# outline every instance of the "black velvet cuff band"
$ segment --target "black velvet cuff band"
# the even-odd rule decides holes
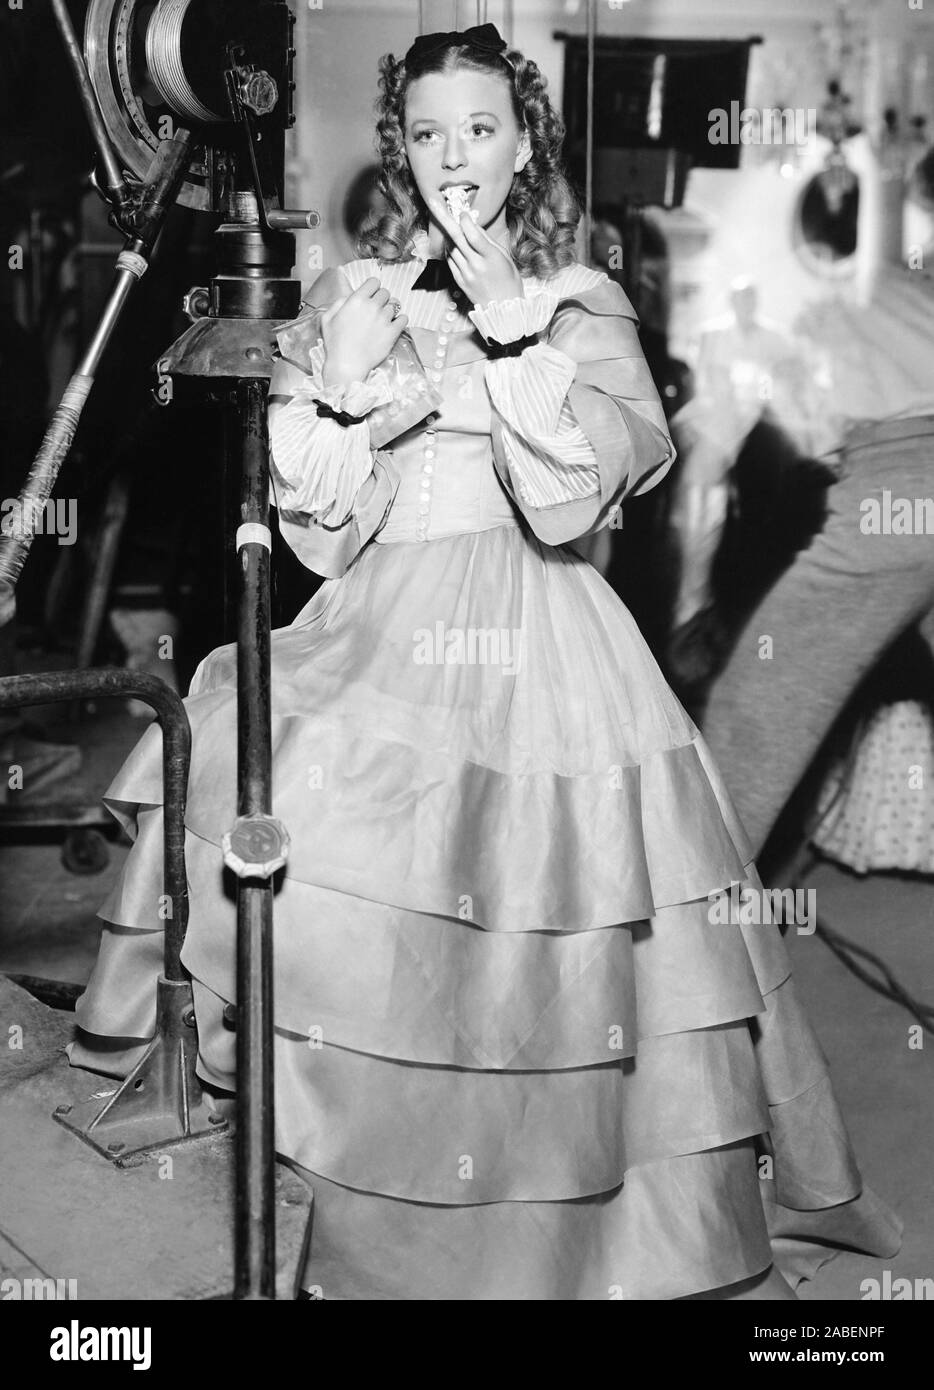
[[[356,417],[344,411],[340,411],[336,410],[329,405],[320,401],[316,401],[316,412],[319,417],[333,418],[341,424],[345,426],[360,423],[364,417]]]
[[[538,340],[535,336],[527,336],[505,344],[500,343],[493,339],[487,339],[487,347],[491,358],[512,357],[518,356],[527,348],[536,345]]]

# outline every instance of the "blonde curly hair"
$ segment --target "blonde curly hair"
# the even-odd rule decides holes
[[[387,53],[380,61],[380,96],[376,104],[379,169],[378,186],[387,201],[388,210],[361,231],[357,243],[358,254],[389,261],[409,258],[414,231],[428,223],[428,212],[411,175],[405,151],[405,95],[410,82],[428,73],[446,73],[462,67],[499,77],[509,83],[513,109],[520,128],[528,132],[532,153],[525,167],[515,175],[505,208],[511,253],[520,271],[548,279],[576,259],[574,237],[582,210],[565,176],[560,156],[565,127],[547,95],[546,82],[536,64],[512,48],[498,54],[465,45],[450,45],[421,56],[407,68],[405,61]]]

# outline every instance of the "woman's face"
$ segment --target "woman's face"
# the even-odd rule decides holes
[[[469,190],[470,206],[479,213],[479,224],[495,236],[505,229],[505,205],[515,173],[524,167],[531,155],[530,141],[515,119],[508,83],[504,78],[462,68],[442,74],[427,74],[412,81],[406,92],[405,148],[413,178],[426,207],[450,184],[462,184]],[[441,230],[432,218],[431,238],[436,248],[440,248]]]

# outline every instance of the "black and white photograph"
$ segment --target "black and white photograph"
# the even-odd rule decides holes
[[[924,1312],[886,1306],[934,1299],[934,4],[912,0],[0,0],[0,1297],[26,1365],[179,1374],[177,1338],[215,1331],[236,1369],[236,1322],[201,1323],[181,1305],[211,1302],[732,1302],[732,1313],[658,1308],[628,1336],[664,1338],[688,1366],[699,1335],[732,1365],[871,1363],[897,1373]]]

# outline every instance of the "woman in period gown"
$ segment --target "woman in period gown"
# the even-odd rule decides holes
[[[328,579],[292,624],[272,634],[274,811],[291,832],[292,850],[275,906],[276,1147],[314,1186],[313,1246],[305,1281],[328,1299],[674,1299],[699,1295],[780,1298],[840,1246],[893,1254],[899,1225],[859,1177],[819,1048],[797,1004],[778,928],[723,922],[710,905],[730,884],[759,885],[741,826],[698,732],[667,687],[625,607],[569,543],[617,519],[620,500],[657,483],[674,458],[661,407],[638,344],[634,311],[617,284],[573,262],[574,205],[557,163],[561,132],[537,68],[485,26],[460,37],[430,36],[384,66],[379,138],[391,213],[366,257],[320,276],[307,314],[280,335],[282,356],[271,385],[272,478],[283,536],[306,565]],[[234,1091],[234,1036],[221,1019],[234,995],[234,904],[224,886],[220,839],[236,818],[236,650],[223,646],[201,662],[186,702],[195,740],[186,821],[191,920],[182,959],[193,977],[202,1078]],[[161,953],[161,732],[150,727],[108,790],[106,803],[136,839],[121,879],[100,911],[106,925],[98,964],[80,1007],[73,1063],[121,1074],[151,1034]],[[416,347],[420,417],[384,360],[409,340]],[[446,183],[460,183],[473,207],[455,222],[439,198]]]

